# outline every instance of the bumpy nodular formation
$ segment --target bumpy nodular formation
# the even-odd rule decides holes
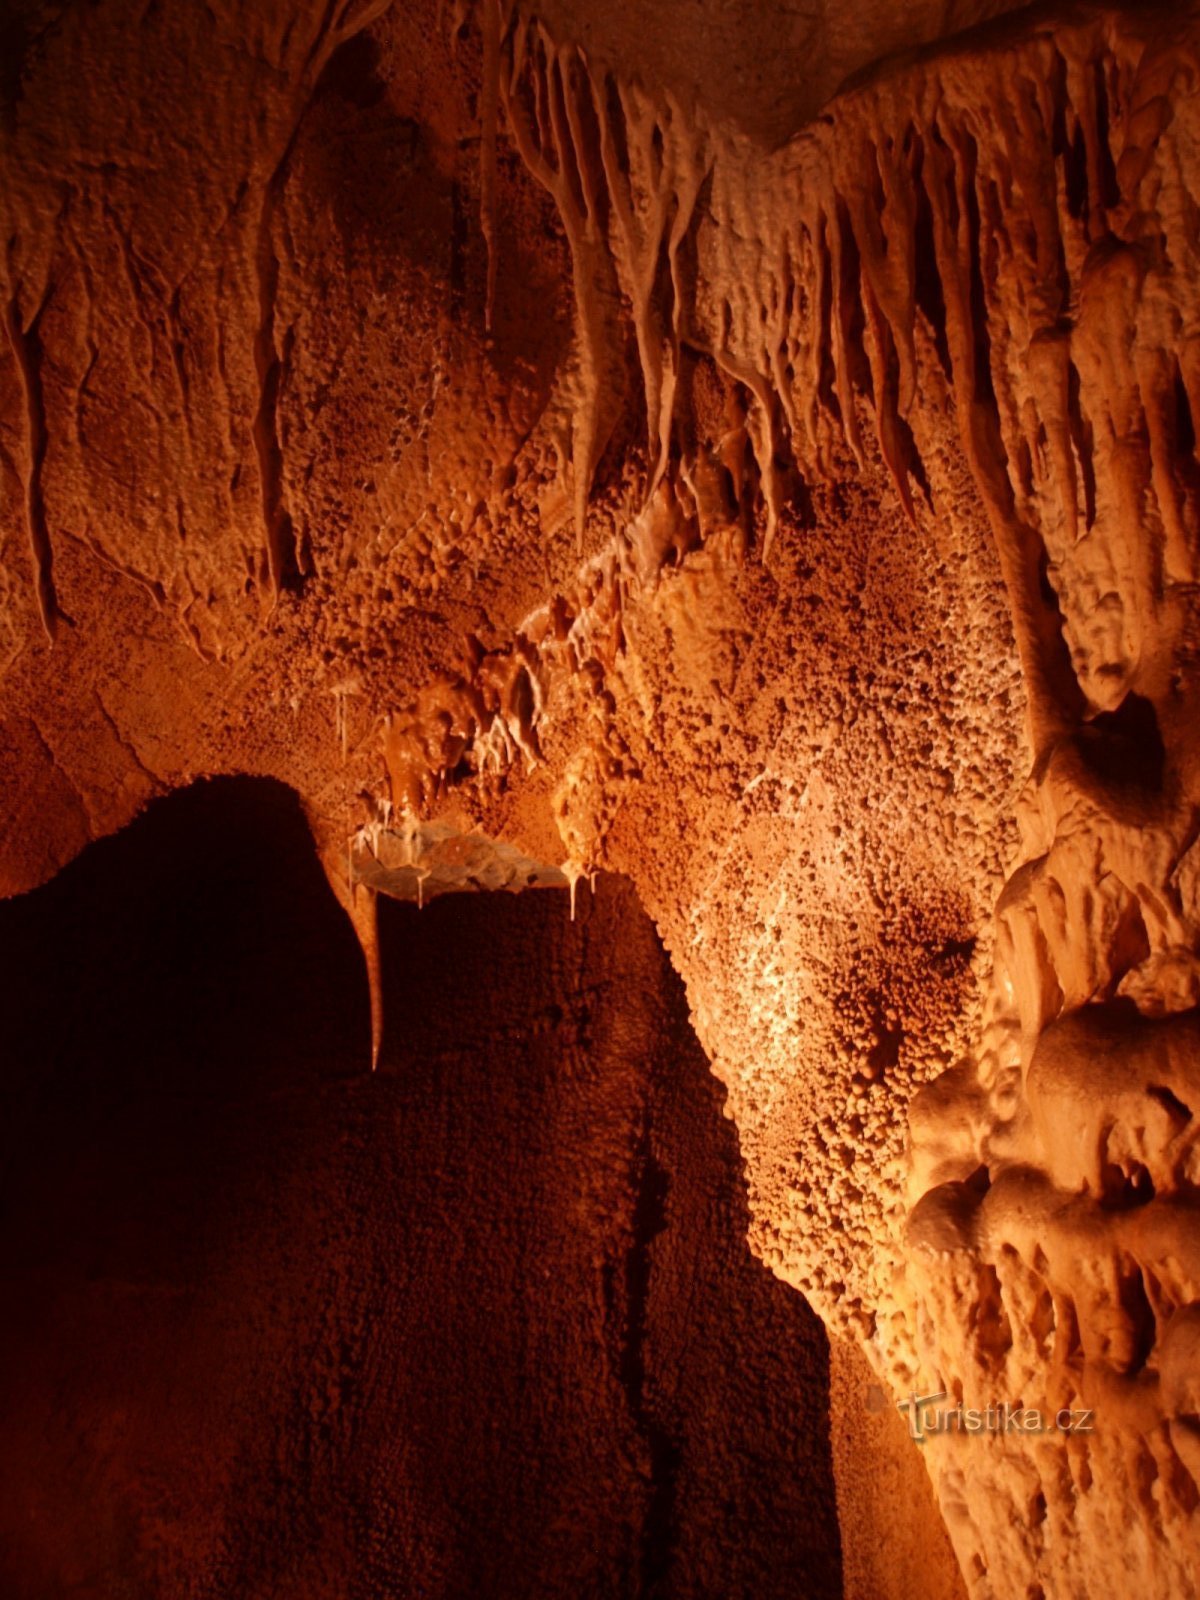
[[[811,485],[880,459],[910,520],[952,516],[964,493],[946,467],[951,428],[996,542],[1025,689],[1031,773],[1021,804],[1019,859],[999,900],[980,1047],[914,1101],[903,1251],[893,1295],[875,1305],[870,1351],[899,1394],[924,1388],[975,1406],[1004,1398],[1051,1415],[1080,1406],[1102,1419],[1094,1433],[949,1437],[927,1456],[967,1581],[977,1595],[1091,1594],[1117,1570],[1163,1594],[1191,1593],[1200,1444],[1194,1373],[1200,1298],[1195,1106],[1200,1098],[1200,916],[1190,670],[1200,509],[1194,416],[1200,393],[1192,94],[1199,60],[1187,25],[1163,34],[1106,16],[1032,29],[988,47],[896,69],[844,98],[828,118],[768,157],[635,84],[624,85],[528,20],[487,9],[485,25],[507,125],[524,162],[554,196],[572,252],[577,314],[569,447],[559,457],[573,479],[580,538],[587,494],[615,417],[607,384],[618,304],[633,323],[648,428],[643,508],[617,535],[610,579],[614,610],[690,548],[703,548],[746,492],[762,507],[761,560],[769,560],[789,474]],[[729,437],[689,453],[676,413],[681,348],[710,355],[745,399],[737,430],[754,476],[730,467]],[[578,680],[584,661],[557,662],[542,638],[522,637],[543,704],[556,673]],[[819,1243],[806,1246],[834,1320]],[[603,860],[600,823],[580,855]]]

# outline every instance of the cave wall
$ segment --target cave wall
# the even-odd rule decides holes
[[[704,1050],[727,1089],[748,1179],[752,1249],[861,1352],[889,1393],[1094,1410],[1091,1437],[937,1437],[921,1450],[974,1596],[1088,1595],[1113,1581],[1171,1596],[1195,1591],[1195,1126],[1198,929],[1196,712],[1198,23],[1194,5],[896,8],[887,62],[839,56],[833,7],[804,51],[772,7],[733,49],[715,7],[664,12],[642,42],[604,8],[487,5],[445,15],[429,6],[15,7],[3,107],[6,343],[0,347],[2,885],[25,890],[196,773],[256,771],[295,787],[327,871],[372,961],[379,876],[420,897],[497,840],[537,877],[627,873],[667,944]],[[679,44],[675,74],[645,70],[666,41]]]
[[[224,779],[164,800],[116,840],[92,848],[49,887],[0,907],[5,997],[1,1276],[4,1284],[0,1587],[15,1600],[61,1594],[111,1596],[842,1595],[832,1458],[828,1344],[817,1317],[748,1253],[742,1170],[721,1090],[689,1028],[681,988],[629,886],[605,879],[570,921],[565,893],[452,897],[425,911],[395,906],[382,929],[390,1038],[377,1075],[365,1071],[366,992],[354,942],[315,862],[300,808],[282,786]]]

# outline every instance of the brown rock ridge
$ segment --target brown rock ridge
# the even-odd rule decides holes
[[[662,932],[739,1131],[756,1251],[902,1394],[1095,1410],[1093,1435],[931,1437],[923,1449],[966,1580],[976,1596],[1194,1593],[1197,1411],[1191,1384],[1197,969],[1195,621],[1197,520],[1197,14],[1193,7],[1035,9],[866,73],[782,143],[779,122],[811,116],[829,88],[788,109],[786,52],[762,94],[763,118],[732,117],[698,34],[688,34],[686,82],[634,71],[619,27],[487,5],[446,44],[423,10],[151,14],[140,31],[57,8],[29,15],[6,135],[6,356],[0,398],[5,494],[3,876],[10,893],[42,881],[82,846],[197,772],[268,772],[299,790],[328,870],[370,946],[370,887],[390,865],[423,891],[458,835],[499,841],[536,875],[625,871]]]

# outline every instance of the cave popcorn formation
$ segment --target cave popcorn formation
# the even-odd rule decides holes
[[[755,1251],[867,1356],[889,1393],[1095,1411],[1091,1433],[939,1435],[923,1451],[967,1587],[981,1598],[1194,1592],[1199,1471],[1195,1117],[1200,1059],[1195,648],[1200,489],[1199,15],[1191,8],[1039,10],[945,39],[919,21],[884,64],[813,56],[831,80],[804,115],[771,136],[704,86],[656,80],[584,14],[483,2],[450,40],[382,6],[263,10],[244,62],[199,68],[189,21],[160,19],[157,45],[67,19],[25,63],[6,141],[3,598],[5,889],[23,891],[196,772],[262,771],[293,784],[371,967],[373,1053],[382,1037],[374,895],[426,899],[449,888],[570,887],[601,869],[628,874],[665,939],[742,1141]],[[127,81],[133,142],[98,110],[104,74]],[[257,127],[214,130],[204,99],[257,106]],[[195,73],[168,123],[161,88],[188,62]],[[73,101],[71,65],[92,50],[100,66]],[[210,26],[230,40],[244,24],[217,9]]]

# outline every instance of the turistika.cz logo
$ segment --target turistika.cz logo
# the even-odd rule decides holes
[[[1094,1411],[1086,1408],[1062,1408],[1052,1413],[1018,1403],[998,1402],[982,1407],[968,1407],[960,1403],[943,1407],[948,1396],[945,1390],[924,1395],[911,1394],[897,1402],[897,1407],[906,1417],[910,1435],[918,1444],[924,1444],[929,1436],[956,1434],[976,1435],[983,1434],[1029,1435],[1050,1433],[1084,1434],[1093,1432]],[[873,1386],[868,1402],[870,1410],[882,1409],[876,1400],[877,1386]]]

